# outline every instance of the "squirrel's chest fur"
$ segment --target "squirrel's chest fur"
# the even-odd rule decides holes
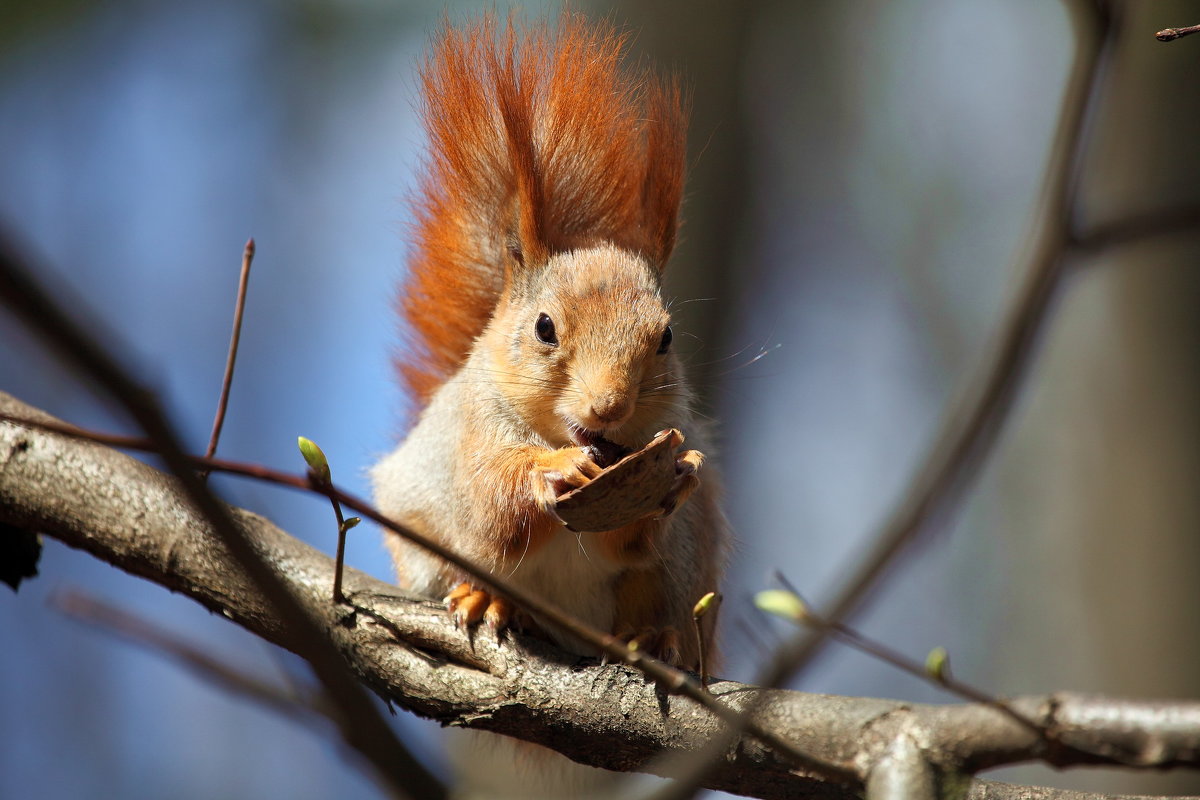
[[[575,533],[564,528],[551,536],[544,545],[521,561],[506,579],[541,596],[569,614],[602,631],[613,630],[614,620],[616,582],[626,566],[615,562],[600,549],[596,535]],[[578,644],[559,641],[575,652],[584,651]]]
[[[479,411],[480,405],[465,404],[461,395],[472,390],[470,378],[460,376],[442,387],[405,441],[376,465],[371,474],[379,507],[388,515],[493,570],[499,577],[526,589],[600,630],[610,630],[614,622],[615,595],[620,577],[630,566],[628,559],[617,559],[596,534],[576,533],[558,525],[534,547],[517,546],[502,555],[487,542],[513,521],[485,499],[496,496],[485,484],[489,477],[482,475],[475,461],[506,445],[494,438],[497,428],[494,415],[487,426],[460,425],[451,430],[438,424],[443,406]],[[395,535],[386,537],[398,567],[400,582],[408,588],[434,598],[441,598],[465,577],[437,558]],[[576,643],[558,642],[572,650],[583,652]],[[486,438],[476,440],[471,434],[486,432]],[[520,498],[512,497],[511,504],[519,504]]]

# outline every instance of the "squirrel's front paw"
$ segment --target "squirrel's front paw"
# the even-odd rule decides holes
[[[552,513],[558,496],[587,484],[602,471],[601,467],[592,460],[586,448],[576,447],[568,447],[546,451],[540,454],[534,466],[534,492],[542,509]]]
[[[476,588],[467,582],[463,582],[450,592],[443,600],[452,616],[456,627],[470,628],[482,621],[498,634],[505,630],[513,622],[513,610],[511,604],[503,598],[492,595],[485,590]]]
[[[674,484],[660,505],[660,516],[665,517],[673,513],[677,508],[683,504],[690,495],[700,484],[698,473],[704,462],[704,454],[695,450],[689,450],[677,455],[675,464],[676,476]]]

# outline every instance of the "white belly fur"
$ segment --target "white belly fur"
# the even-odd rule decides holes
[[[601,554],[595,534],[576,534],[564,528],[555,533],[536,553],[526,554],[515,567],[500,576],[533,592],[570,615],[605,633],[611,632],[614,620],[613,581],[622,568]],[[564,648],[584,655],[596,655],[595,649],[560,634],[550,625],[545,625],[546,633]]]

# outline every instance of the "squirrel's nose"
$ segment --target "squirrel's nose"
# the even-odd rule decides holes
[[[591,413],[597,421],[604,425],[614,425],[624,421],[632,414],[633,400],[629,393],[613,391],[596,397],[591,402]]]

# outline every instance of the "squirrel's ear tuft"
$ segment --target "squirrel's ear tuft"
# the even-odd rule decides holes
[[[679,226],[686,162],[686,135],[689,104],[683,93],[678,75],[670,78],[650,81],[645,90],[646,164],[642,188],[643,233],[646,240],[643,245],[644,252],[662,273],[675,245]]]
[[[511,17],[502,39],[501,50],[489,53],[493,74],[497,76],[494,86],[496,100],[506,136],[506,144],[512,169],[513,225],[522,259],[519,264],[534,266],[544,263],[549,255],[545,217],[547,210],[544,182],[537,147],[535,116],[537,82],[532,71],[541,66],[540,61],[526,53],[520,60],[516,55],[523,47],[539,54],[547,45],[535,36],[522,45]]]

